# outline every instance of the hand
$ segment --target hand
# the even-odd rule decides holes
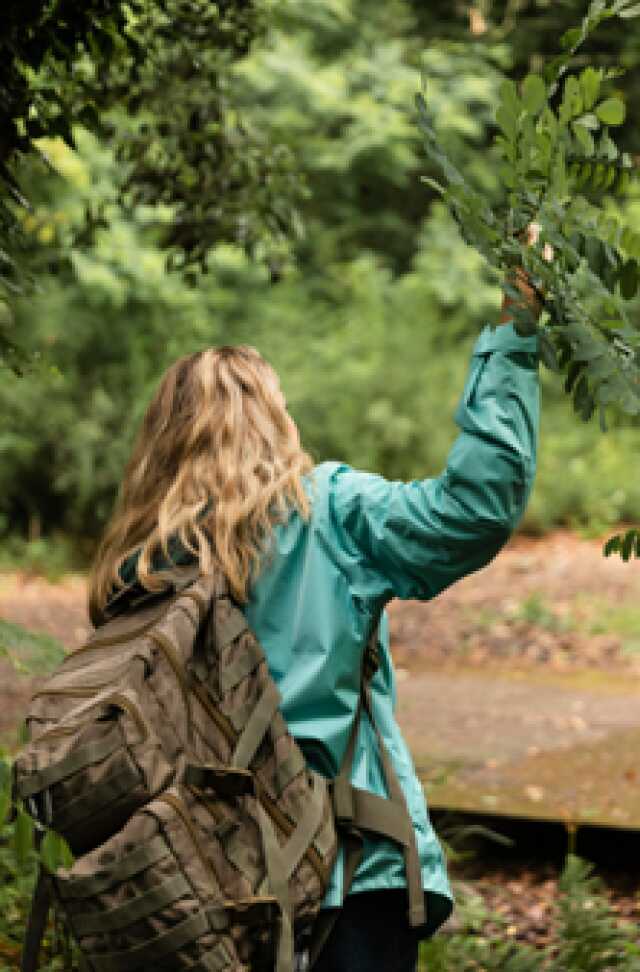
[[[528,306],[535,318],[538,319],[542,310],[542,302],[531,282],[528,274],[522,267],[518,267],[510,281],[519,291],[522,295],[524,304]],[[535,245],[538,241],[541,229],[540,224],[532,221],[525,230],[527,245]],[[505,293],[503,297],[502,312],[500,323],[505,323],[513,318],[509,309],[517,302]],[[554,255],[552,244],[546,243],[543,248],[542,256],[545,261],[552,262]]]
[[[542,311],[542,303],[530,281],[529,274],[521,267],[517,267],[514,277],[510,277],[510,282],[516,287],[523,297],[523,302],[529,308],[537,321]],[[512,297],[505,293],[503,296],[502,311],[500,323],[506,323],[512,320],[513,316],[509,309],[517,303]]]

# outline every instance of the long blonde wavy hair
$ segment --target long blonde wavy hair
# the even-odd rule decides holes
[[[273,526],[297,509],[304,518],[309,518],[309,500],[301,479],[312,467],[311,459],[301,446],[298,431],[287,410],[276,373],[255,349],[247,346],[227,346],[207,349],[178,360],[167,370],[146,413],[125,472],[116,507],[99,546],[90,580],[89,605],[92,618],[99,618],[112,592],[124,585],[119,572],[124,562],[137,553],[137,580],[148,590],[162,589],[163,582],[153,570],[158,558],[170,563],[169,541],[177,542],[197,560],[203,573],[220,567],[236,600],[246,601],[249,585],[263,555]]]

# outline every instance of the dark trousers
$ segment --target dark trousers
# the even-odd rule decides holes
[[[377,890],[349,895],[312,972],[416,972],[418,953],[418,937],[408,924],[407,913],[407,894],[401,890]]]

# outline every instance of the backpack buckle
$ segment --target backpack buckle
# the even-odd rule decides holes
[[[339,776],[334,779],[331,788],[331,795],[335,818],[337,823],[346,827],[354,822],[355,810],[353,788],[348,778],[344,776]]]
[[[232,767],[218,767],[207,764],[199,766],[189,763],[184,770],[183,781],[186,785],[194,788],[204,793],[208,790],[213,791],[215,795],[226,797],[239,797],[254,794],[255,788],[253,777],[249,771]]]

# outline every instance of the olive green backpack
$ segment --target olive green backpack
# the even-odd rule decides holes
[[[340,774],[330,783],[308,767],[279,710],[280,697],[261,648],[219,576],[200,576],[194,568],[166,573],[169,591],[159,595],[128,589],[112,603],[109,614],[84,646],[72,653],[33,698],[27,718],[30,740],[15,761],[15,793],[35,819],[65,837],[76,859],[72,867],[40,876],[23,951],[22,972],[35,971],[49,907],[53,901],[77,944],[84,966],[92,972],[180,972],[293,972],[295,951],[310,968],[331,926],[326,910],[318,917],[337,852],[338,832],[346,845],[347,888],[362,852],[362,830],[376,832],[401,843],[405,852],[412,924],[424,923],[424,906],[414,832],[406,805],[381,739],[381,752],[390,798],[385,799],[351,787],[350,776],[358,724],[364,708],[371,718],[369,683],[376,666],[373,637],[365,654],[361,700]]]

